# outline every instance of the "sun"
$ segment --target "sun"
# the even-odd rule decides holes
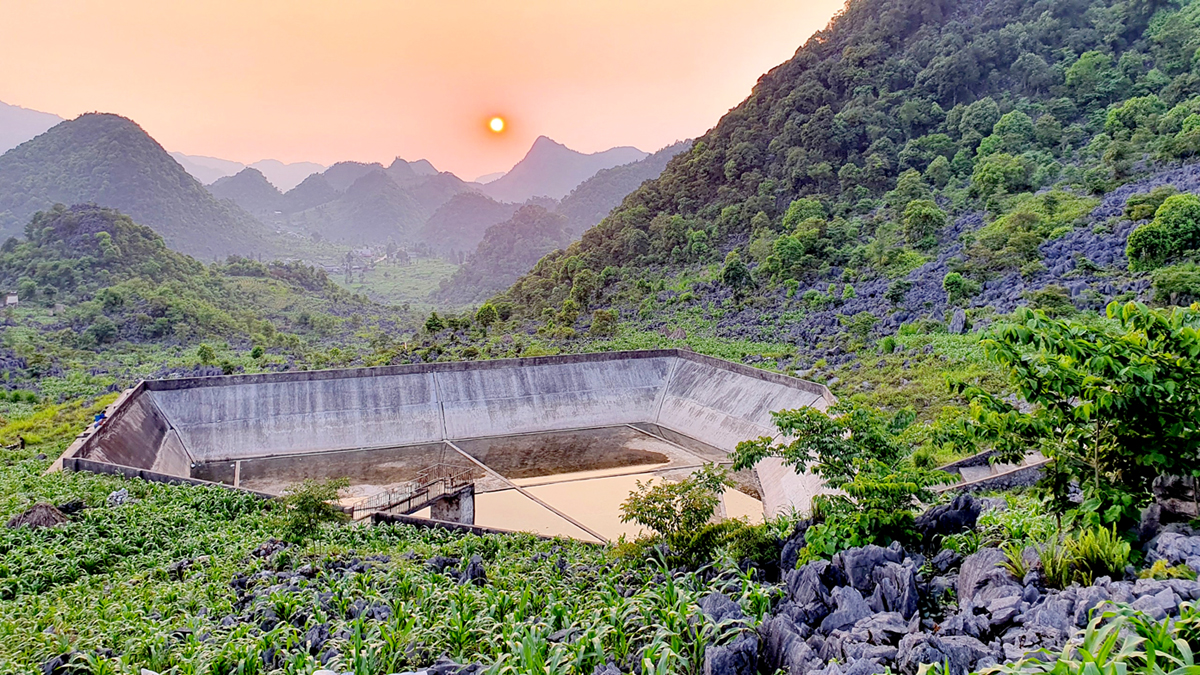
[[[488,126],[491,131],[495,133],[500,133],[504,131],[506,124],[505,120],[502,118],[497,116],[490,119]]]

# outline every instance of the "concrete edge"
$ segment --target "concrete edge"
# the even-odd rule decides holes
[[[1039,462],[1019,466],[1006,472],[992,475],[974,481],[949,484],[932,488],[937,494],[956,491],[973,492],[989,488],[994,484],[1003,483],[1008,479],[1025,472],[1034,473],[1040,473],[1043,468],[1054,460],[1047,458]]]
[[[545,541],[568,541],[598,547],[604,546],[604,544],[556,536],[543,535],[530,532],[519,531],[464,524],[402,515],[384,514],[376,512],[370,518],[373,524],[377,525],[383,523],[409,525],[425,529],[442,529],[478,535],[526,535]]]

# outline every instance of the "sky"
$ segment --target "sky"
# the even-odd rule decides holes
[[[627,144],[649,151],[702,134],[746,97],[760,75],[787,59],[844,4],[839,0],[5,0],[0,3],[0,101],[70,118],[88,111],[114,112],[135,120],[169,150],[251,163],[262,158],[330,164],[343,160],[390,162],[393,157],[424,158],[467,179],[512,167],[540,134],[587,153]],[[508,121],[502,134],[489,131],[487,122],[495,115]]]

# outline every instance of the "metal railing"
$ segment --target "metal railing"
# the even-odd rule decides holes
[[[465,466],[439,463],[425,468],[418,472],[416,479],[370,497],[353,506],[354,520],[362,519],[374,512],[407,514],[417,511],[445,496],[474,483],[474,468]]]

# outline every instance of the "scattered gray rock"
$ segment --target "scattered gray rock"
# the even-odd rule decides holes
[[[109,508],[113,508],[121,506],[134,501],[126,488],[122,488],[111,493],[107,496],[106,503]]]
[[[872,610],[857,589],[853,587],[841,587],[833,590],[832,595],[837,605],[837,609],[824,619],[821,624],[821,631],[827,634],[834,630],[845,629],[852,626],[862,619],[872,614]]]
[[[966,316],[965,311],[961,308],[956,308],[953,313],[948,328],[948,332],[951,334],[960,335],[966,332]]]
[[[704,675],[756,675],[758,668],[758,640],[754,633],[746,633],[732,643],[727,645],[711,646],[706,649],[704,664]]]

